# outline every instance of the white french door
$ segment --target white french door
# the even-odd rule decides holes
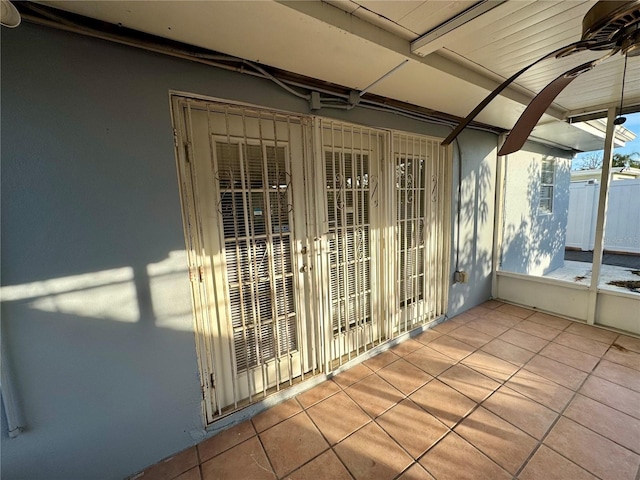
[[[305,205],[302,170],[307,155],[305,138],[309,127],[307,118],[250,108],[213,103],[176,99],[173,107],[181,112],[185,149],[180,167],[187,235],[187,244],[191,246],[191,262],[197,273],[193,274],[198,343],[204,395],[210,404],[206,411],[208,420],[230,408],[234,409],[291,383],[309,369],[310,363],[304,282],[302,244],[306,242]]]
[[[394,333],[402,333],[435,319],[445,313],[448,295],[448,281],[449,235],[448,184],[450,180],[446,149],[441,147],[437,139],[395,132],[393,136],[392,153],[394,161],[394,210],[395,234],[392,243],[395,256],[395,308]]]
[[[322,161],[316,163],[317,193],[317,208],[323,252],[320,280],[324,294],[324,311],[331,322],[325,330],[326,360],[332,365],[339,365],[378,344],[385,335],[380,316],[379,287],[382,270],[381,247],[381,235],[382,209],[380,204],[381,166],[388,141],[388,132],[319,118],[316,128],[317,145]]]
[[[448,289],[448,174],[447,153],[436,139],[252,107],[173,96],[172,101],[185,236],[190,265],[197,352],[202,384],[203,410],[207,423],[319,372],[329,373],[353,358],[387,340],[433,320],[445,313]]]

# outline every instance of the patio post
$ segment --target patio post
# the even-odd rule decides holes
[[[492,298],[499,298],[498,286],[497,271],[501,266],[504,221],[503,217],[504,207],[504,187],[507,156],[497,156],[495,181],[496,181],[494,204],[494,228],[492,258],[492,285],[491,292]],[[497,147],[498,151],[506,139],[507,134],[502,134],[498,138]]]
[[[616,108],[611,106],[608,110],[606,132],[604,147],[604,151],[599,194],[594,247],[593,252],[592,268],[591,279],[589,289],[589,300],[587,316],[587,323],[591,325],[595,323],[595,319],[597,306],[598,284],[603,257],[604,239],[607,206],[610,183],[610,172],[612,161],[614,135],[615,127],[614,122],[616,114]]]

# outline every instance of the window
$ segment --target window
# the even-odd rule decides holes
[[[553,212],[553,201],[555,177],[555,159],[542,159],[540,187],[540,196],[538,212],[540,214],[549,214]]]

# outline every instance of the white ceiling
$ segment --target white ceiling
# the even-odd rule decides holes
[[[358,90],[364,88],[407,59],[407,64],[368,90],[372,93],[463,117],[505,78],[548,52],[580,39],[582,17],[596,1],[497,1],[494,8],[442,35],[420,48],[419,54],[412,53],[410,43],[478,2],[474,1],[411,0],[407,1],[348,0],[298,1],[103,1],[42,1],[46,5],[261,63]],[[568,116],[605,109],[619,104],[624,57],[616,55],[569,85],[543,117],[533,134],[537,138],[584,150],[602,149],[601,123],[584,128],[556,124]],[[568,69],[598,57],[603,53],[585,52],[565,59],[546,61],[531,69],[486,108],[478,117],[479,121],[509,130],[532,97],[549,82]],[[629,58],[625,89],[625,105],[640,105],[640,57]]]

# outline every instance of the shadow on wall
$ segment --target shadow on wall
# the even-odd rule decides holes
[[[544,275],[563,265],[569,199],[570,171],[570,161],[550,156],[534,156],[526,166],[525,153],[507,160],[504,191],[503,244],[500,261],[500,269],[504,271],[533,275]],[[540,210],[541,189],[541,168],[542,160],[555,160],[555,183],[553,187],[553,204],[552,211],[547,213]]]
[[[459,220],[457,219],[456,208],[457,194],[453,200],[452,213],[454,225],[452,243],[452,272],[457,269],[469,273],[468,283],[456,283],[451,286],[449,302],[449,316],[453,316],[484,301],[489,299],[491,293],[490,286],[493,233],[494,166],[495,162],[495,144],[491,150],[477,154],[477,147],[470,155],[462,151],[462,178]],[[457,183],[459,163],[456,163],[454,174],[454,189],[457,189]],[[477,139],[475,145],[483,145]]]
[[[189,434],[201,430],[199,382],[195,359],[185,365],[183,352],[194,352],[194,340],[184,251],[173,251],[162,261],[149,264],[144,268],[122,267],[95,272],[2,287],[2,334],[10,348],[2,354],[10,357],[14,375],[18,408],[26,424],[26,430],[14,439],[7,439],[7,420],[3,414],[2,474],[8,478],[90,478],[98,471],[108,478],[122,477],[158,459],[159,451],[167,455],[193,442]],[[193,432],[185,432],[185,418],[189,418]],[[131,454],[131,441],[140,446],[135,456]],[[167,417],[168,412],[175,412],[175,418]],[[78,455],[86,460],[77,462]],[[44,444],[48,453],[42,454]]]

